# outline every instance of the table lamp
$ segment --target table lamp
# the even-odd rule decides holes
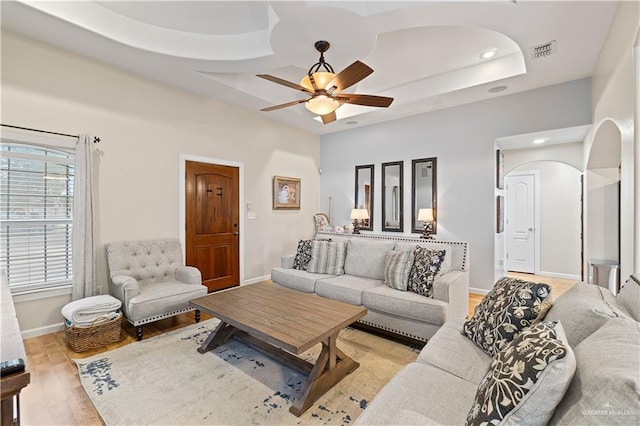
[[[430,235],[433,231],[433,208],[425,208],[423,209],[419,209],[418,214],[417,220],[425,222],[423,233],[420,238],[427,239],[433,239],[433,236]]]

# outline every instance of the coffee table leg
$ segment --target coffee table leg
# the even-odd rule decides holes
[[[233,335],[238,329],[222,321],[221,321],[216,328],[208,337],[198,350],[201,354],[209,351],[225,343],[231,339]]]
[[[298,397],[290,408],[290,412],[298,417],[311,407],[315,401],[346,376],[359,367],[359,363],[344,354],[341,350],[336,347],[336,342],[339,332],[329,337],[327,341],[322,343],[322,349],[314,367],[303,385]]]

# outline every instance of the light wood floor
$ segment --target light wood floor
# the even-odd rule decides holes
[[[76,366],[72,359],[84,358],[135,342],[135,329],[125,321],[121,334],[121,341],[98,349],[80,353],[73,352],[66,343],[64,332],[54,333],[24,340],[28,359],[27,362],[31,372],[31,384],[24,389],[21,394],[22,425],[102,425],[103,423],[81,385]],[[195,319],[193,313],[187,313],[144,326],[144,337],[149,338],[194,323]],[[522,274],[513,274],[508,275],[531,281],[544,282],[551,284],[554,298],[571,287],[576,281]],[[482,295],[470,294],[470,316],[477,304],[482,299]],[[212,317],[201,314],[203,321]]]

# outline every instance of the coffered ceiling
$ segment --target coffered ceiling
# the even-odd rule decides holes
[[[1,2],[2,28],[106,63],[154,80],[227,103],[317,134],[324,134],[591,76],[617,6],[616,2],[542,1],[518,1],[461,2],[347,1],[151,1]],[[254,74],[269,74],[297,83],[319,58],[313,42],[326,39],[332,44],[324,59],[338,72],[356,60],[361,60],[376,71],[347,91],[396,98],[389,109],[344,105],[337,110],[338,121],[324,125],[301,104],[272,112],[259,112],[260,108],[304,98],[304,93],[258,78]],[[553,48],[550,53],[534,60],[533,48],[542,45]],[[480,56],[489,50],[495,54],[486,60]]]

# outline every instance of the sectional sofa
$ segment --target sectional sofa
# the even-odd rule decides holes
[[[574,370],[548,369],[544,380],[564,380],[556,390],[546,387],[541,380],[535,383],[525,398],[498,424],[515,425],[530,424],[575,425],[640,425],[640,315],[640,284],[637,277],[631,277],[616,298],[606,289],[597,286],[579,283],[557,299],[543,321],[556,321],[562,325],[572,356]],[[479,387],[494,359],[461,333],[465,321],[459,317],[447,321],[425,346],[415,362],[404,367],[374,398],[354,424],[361,425],[464,425]],[[502,364],[501,371],[506,371],[512,377],[522,373],[522,369],[507,370]],[[505,396],[509,379],[499,383]]]
[[[468,246],[467,242],[450,242],[398,236],[363,234],[339,234],[318,232],[314,238],[346,243],[346,251],[344,259],[344,274],[319,274],[293,268],[295,254],[282,256],[281,267],[272,268],[271,278],[274,283],[301,291],[352,304],[365,306],[369,313],[359,321],[360,324],[407,338],[425,342],[449,319],[465,318],[468,314],[469,260]],[[385,262],[389,252],[413,249],[418,245],[445,251],[444,263],[433,284],[433,297],[427,297],[411,292],[397,290],[383,284]]]

